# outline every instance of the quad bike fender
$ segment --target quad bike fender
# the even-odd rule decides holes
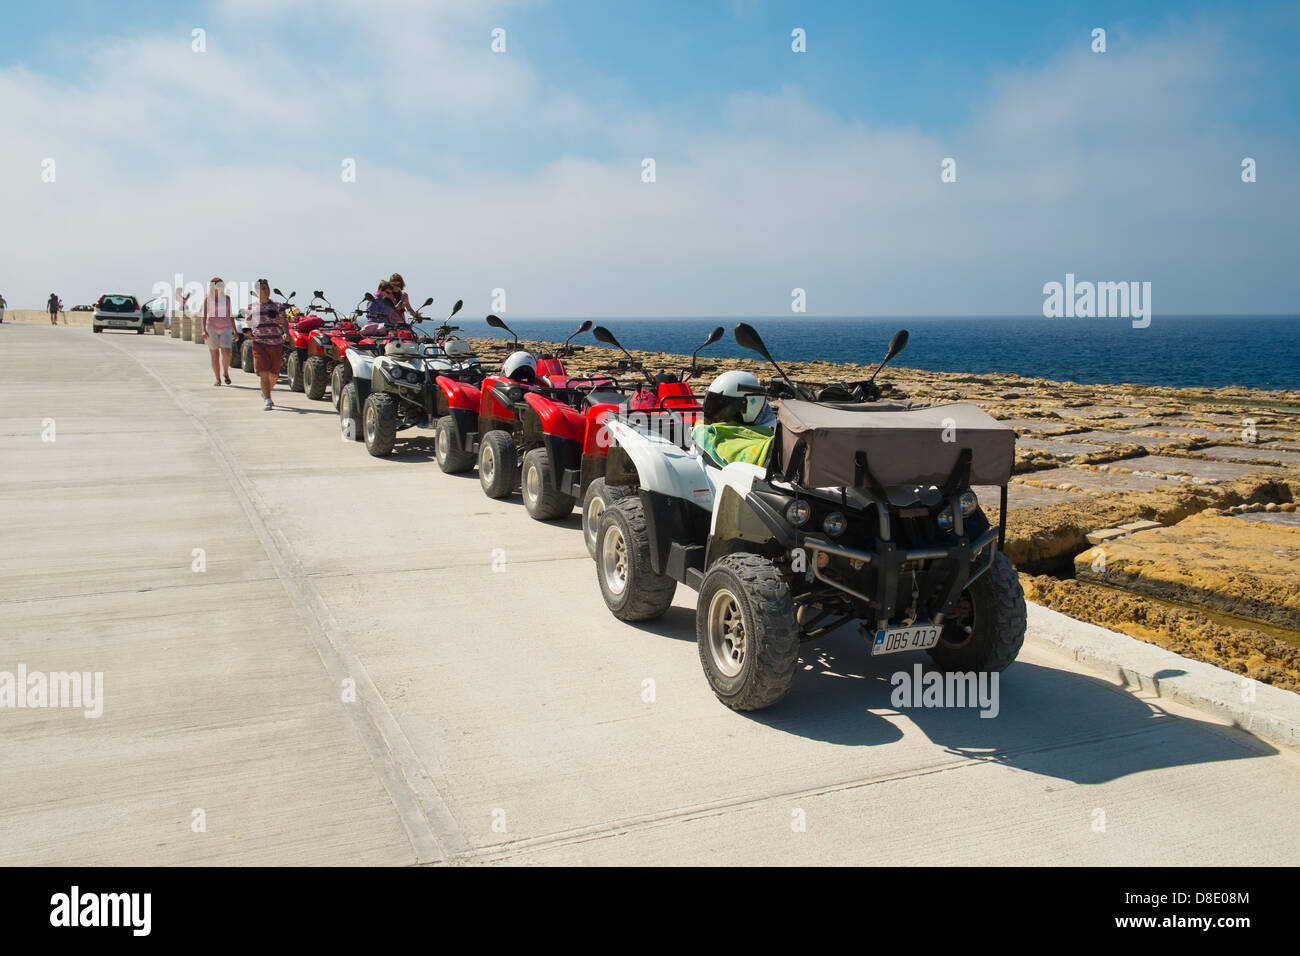
[[[470,384],[440,375],[436,381],[451,413],[459,410],[473,412],[476,421],[481,402],[481,389]]]
[[[354,379],[363,379],[368,382],[372,377],[375,356],[365,352],[350,349],[344,354],[351,367]]]
[[[762,498],[751,493],[754,480],[764,476],[764,468],[747,463],[732,463],[719,471],[704,567],[711,567],[716,560],[737,549],[762,551],[775,548],[788,552],[798,545],[798,533],[783,514]]]
[[[562,361],[554,358],[545,358],[538,361],[536,373],[540,377],[544,377],[552,382],[553,387],[562,387],[562,383],[568,378],[566,369]]]
[[[515,409],[502,403],[494,393],[494,387],[498,385],[510,386],[518,384],[507,378],[501,376],[483,378],[479,391],[481,399],[478,408],[480,419],[494,419],[511,421],[516,420],[517,416]]]
[[[533,392],[525,393],[524,400],[537,415],[540,420],[542,431],[546,434],[581,444],[583,442],[586,422],[585,416],[574,409]]]
[[[603,458],[607,456],[611,441],[611,437],[608,431],[604,426],[605,419],[610,412],[619,410],[619,406],[609,404],[595,405],[588,410],[585,420],[585,424],[583,436],[583,457]]]
[[[611,447],[618,447],[635,467],[641,489],[681,499],[708,510],[712,510],[713,488],[701,459],[660,435],[636,429],[621,421],[606,419],[604,425],[610,437]]]

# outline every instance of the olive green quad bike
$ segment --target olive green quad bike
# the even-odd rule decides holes
[[[698,426],[686,440],[609,416],[605,421],[610,443],[605,481],[621,495],[599,518],[595,557],[599,587],[612,614],[625,621],[655,620],[669,609],[679,583],[696,590],[696,645],[704,673],[718,699],[736,711],[766,708],[785,698],[795,678],[801,643],[815,640],[854,622],[874,656],[926,650],[940,671],[961,673],[1002,671],[1017,657],[1026,633],[1026,606],[1017,573],[1003,553],[1007,486],[1014,462],[1015,432],[971,404],[922,405],[882,398],[875,374],[906,345],[907,332],[899,332],[869,381],[816,388],[793,383],[773,360],[755,329],[742,323],[736,327],[736,341],[766,358],[781,376],[764,389],[777,406],[773,438],[765,464],[720,461]],[[974,487],[1000,487],[999,524],[993,526],[981,506]]]

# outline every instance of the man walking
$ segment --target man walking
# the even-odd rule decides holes
[[[258,279],[256,285],[258,301],[248,308],[247,323],[251,333],[254,371],[258,374],[264,403],[264,410],[272,410],[274,406],[271,396],[271,392],[278,378],[282,362],[283,346],[288,334],[288,323],[284,305],[271,299],[271,289],[267,279]]]
[[[52,325],[57,325],[57,317],[59,310],[59,301],[57,296],[52,292],[49,297],[46,304],[50,319]]]
[[[5,311],[7,307],[7,303],[3,296],[4,295],[0,295],[0,323],[3,323],[4,315]]]

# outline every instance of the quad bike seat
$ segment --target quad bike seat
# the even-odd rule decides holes
[[[584,407],[592,407],[603,404],[610,405],[626,405],[629,400],[626,394],[617,390],[594,388],[584,395],[583,401]]]

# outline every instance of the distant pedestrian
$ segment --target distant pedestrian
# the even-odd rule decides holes
[[[256,284],[258,300],[248,308],[246,320],[251,333],[254,368],[259,377],[265,410],[272,410],[274,404],[271,398],[271,392],[279,376],[283,354],[283,346],[288,334],[288,323],[283,303],[272,301],[269,280],[259,279]]]
[[[0,323],[3,323],[4,316],[5,310],[7,307],[7,303],[3,296],[4,295],[0,295]]]
[[[229,373],[234,329],[233,311],[230,297],[226,294],[223,279],[215,276],[211,281],[209,290],[203,301],[204,338],[209,348],[215,386],[221,386],[223,376],[225,384],[231,384]]]
[[[47,310],[49,314],[52,325],[57,325],[57,317],[60,303],[57,296],[52,292],[47,301]]]
[[[58,313],[62,315],[64,324],[67,325],[67,318],[61,298],[57,298],[57,309]]]

